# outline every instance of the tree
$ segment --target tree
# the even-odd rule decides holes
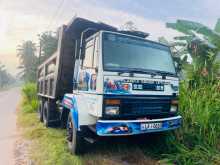
[[[0,63],[0,88],[1,88],[8,85],[12,83],[14,79],[11,75],[11,74],[8,73],[5,68],[5,65],[4,65]]]
[[[36,44],[31,41],[24,41],[22,44],[18,45],[17,52],[17,54],[20,59],[20,66],[17,68],[21,69],[21,72],[19,74],[23,80],[24,79],[26,81],[35,81],[36,79],[36,73],[38,65],[43,61],[49,57],[56,51],[57,47],[57,41],[58,41],[56,36],[53,32],[49,31],[50,32],[45,32],[40,35],[38,35],[40,40],[40,52],[38,56],[37,53],[37,49]]]
[[[212,80],[217,77],[218,73],[219,64],[217,63],[216,62],[216,58],[220,50],[220,33],[214,30],[219,30],[219,20],[216,25],[216,29],[212,29],[202,24],[196,22],[185,20],[177,20],[176,23],[168,23],[166,24],[168,28],[171,28],[180,32],[184,34],[182,36],[174,37],[175,41],[187,43],[185,50],[189,53],[192,58],[192,63],[188,67],[188,76],[190,79],[197,80],[203,78],[210,80]]]
[[[40,55],[41,55],[40,59],[40,63],[41,62],[43,61],[52,55],[57,49],[58,40],[56,34],[56,33],[50,31],[46,31],[39,35],[40,45],[40,52],[41,50]]]
[[[126,23],[120,27],[121,30],[132,31],[137,31],[137,28],[134,22],[130,21],[126,21],[128,22],[124,22]]]
[[[35,43],[34,43],[31,41],[25,41],[20,45],[18,45],[17,51],[17,55],[20,59],[21,66],[20,64],[19,69],[21,69],[20,76],[26,81],[35,81],[36,79],[36,73],[38,61],[38,59],[36,55],[36,48]]]

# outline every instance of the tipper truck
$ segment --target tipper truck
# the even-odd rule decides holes
[[[181,117],[178,113],[179,80],[176,72],[173,58],[169,47],[165,45],[146,39],[149,34],[141,31],[132,31],[120,30],[112,26],[99,22],[94,22],[83,18],[75,17],[70,22],[70,23],[59,28],[58,37],[58,44],[57,51],[40,65],[37,72],[38,97],[40,102],[39,109],[39,119],[48,127],[59,124],[67,130],[67,142],[71,153],[78,154],[82,152],[86,140],[92,142],[92,135],[99,136],[120,136],[140,134],[173,130],[181,126]]]

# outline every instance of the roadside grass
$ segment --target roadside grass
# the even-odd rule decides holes
[[[188,87],[186,82],[181,83],[180,98],[180,112],[183,118],[183,126],[175,132],[171,132],[160,134],[153,134],[142,136],[137,136],[117,138],[104,138],[94,145],[88,147],[89,152],[81,156],[73,156],[68,151],[65,136],[65,130],[57,128],[45,128],[42,123],[40,123],[37,117],[37,111],[38,102],[36,96],[36,89],[35,84],[28,84],[23,87],[23,98],[21,106],[21,109],[18,114],[18,123],[23,129],[24,137],[31,140],[32,144],[30,148],[31,158],[35,164],[42,165],[52,165],[50,164],[67,165],[72,164],[79,165],[83,164],[90,165],[100,165],[104,164],[113,165],[124,164],[129,165],[133,164],[144,165],[164,164],[191,165],[202,165],[206,164],[211,165],[220,165],[220,91],[219,84],[208,84],[192,89]]]

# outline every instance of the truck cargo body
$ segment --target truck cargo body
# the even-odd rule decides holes
[[[181,116],[178,115],[178,101],[179,81],[175,69],[174,64],[169,47],[165,45],[145,39],[148,34],[146,33],[134,31],[120,31],[116,28],[102,23],[96,23],[80,18],[75,18],[68,25],[60,28],[58,47],[57,52],[42,64],[38,69],[38,94],[40,101],[40,120],[44,122],[46,126],[52,125],[53,122],[58,122],[67,127],[67,137],[71,152],[76,154],[82,147],[82,140],[89,134],[86,130],[90,130],[98,136],[116,136],[140,134],[145,133],[166,131],[178,128],[181,124]]]

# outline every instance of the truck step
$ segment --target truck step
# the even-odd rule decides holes
[[[92,144],[96,142],[96,140],[92,138],[88,137],[84,137],[84,141],[85,140],[90,143]]]

